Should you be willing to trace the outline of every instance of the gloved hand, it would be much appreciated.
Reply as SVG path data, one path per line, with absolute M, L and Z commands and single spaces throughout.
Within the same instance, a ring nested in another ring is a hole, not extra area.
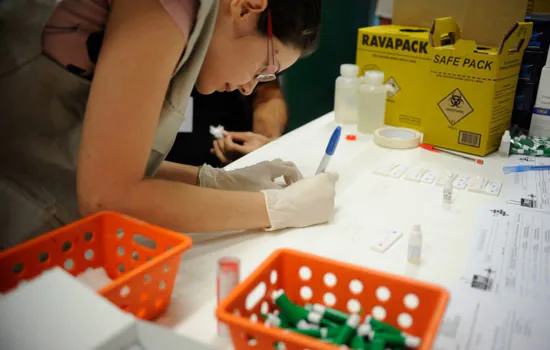
M 323 223 L 329 221 L 333 213 L 335 196 L 335 185 L 339 177 L 336 173 L 323 173 L 313 177 L 301 180 L 281 190 L 268 190 L 262 191 L 265 195 L 268 213 L 271 225 L 268 231 L 272 231 L 280 229 L 292 227 L 297 228 Z
M 289 185 L 303 178 L 301 173 L 294 163 L 290 162 L 285 162 L 280 159 L 270 161 L 266 161 L 244 168 L 231 171 L 214 168 L 208 165 L 204 165 L 201 169 L 199 175 L 200 186 L 204 187 L 227 190 L 257 192 L 262 190 L 283 188 L 284 186 L 275 183 L 275 179 L 283 176 L 287 185 Z

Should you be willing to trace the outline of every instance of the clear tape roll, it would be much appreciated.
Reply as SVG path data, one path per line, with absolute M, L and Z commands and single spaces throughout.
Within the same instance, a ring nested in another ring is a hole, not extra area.
M 421 141 L 421 133 L 415 130 L 406 128 L 388 127 L 377 129 L 374 133 L 374 142 L 378 145 L 386 148 L 395 149 L 410 149 L 418 147 Z

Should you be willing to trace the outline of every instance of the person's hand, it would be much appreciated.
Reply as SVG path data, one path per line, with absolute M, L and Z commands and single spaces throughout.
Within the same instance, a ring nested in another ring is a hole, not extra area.
M 271 141 L 271 139 L 261 134 L 250 132 L 230 132 L 224 131 L 224 138 L 215 140 L 213 142 L 213 146 L 210 152 L 216 155 L 223 164 L 227 164 L 263 146 Z
M 281 190 L 271 190 L 261 191 L 265 194 L 268 213 L 271 225 L 272 226 L 266 230 L 271 231 L 292 227 L 296 228 L 309 226 L 326 222 L 330 220 L 333 214 L 335 195 L 335 185 L 339 177 L 336 173 L 323 173 L 313 177 L 301 180 Z
M 287 186 L 304 178 L 301 173 L 294 163 L 290 162 L 285 162 L 280 159 L 271 161 L 265 161 L 245 168 L 229 171 L 222 169 L 214 168 L 208 165 L 202 166 L 199 175 L 200 186 L 204 187 L 228 190 L 243 191 L 252 191 L 256 192 L 269 189 L 279 189 L 286 186 L 275 183 L 275 179 L 283 176 Z

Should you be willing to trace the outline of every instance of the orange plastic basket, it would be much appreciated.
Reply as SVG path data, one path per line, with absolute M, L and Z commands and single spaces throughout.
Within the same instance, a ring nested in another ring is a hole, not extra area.
M 227 297 L 220 304 L 217 309 L 217 318 L 228 326 L 234 346 L 238 350 L 250 348 L 272 350 L 276 344 L 284 344 L 286 350 L 311 349 L 339 349 L 336 345 L 324 343 L 316 339 L 279 329 L 264 326 L 259 313 L 274 312 L 270 293 L 282 288 L 293 302 L 302 306 L 308 303 L 317 303 L 347 312 L 351 312 L 350 307 L 363 308 L 362 318 L 368 314 L 385 314 L 384 318 L 379 319 L 423 340 L 420 349 L 431 349 L 448 302 L 449 292 L 441 287 L 419 281 L 339 262 L 292 250 L 284 249 L 275 252 Z M 410 321 L 406 328 L 399 324 L 405 317 Z
M 31 279 L 39 275 L 44 271 L 57 266 L 65 268 L 69 273 L 76 276 L 88 269 L 103 268 L 113 282 L 101 289 L 98 293 L 125 311 L 129 312 L 142 319 L 151 320 L 160 315 L 169 304 L 181 257 L 184 251 L 191 247 L 192 242 L 189 237 L 113 212 L 102 212 L 78 221 L 0 253 L 0 292 L 6 292 L 15 287 L 22 281 Z

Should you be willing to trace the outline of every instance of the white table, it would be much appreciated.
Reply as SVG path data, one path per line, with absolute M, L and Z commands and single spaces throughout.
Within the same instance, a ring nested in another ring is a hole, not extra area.
M 419 148 L 412 150 L 392 150 L 381 148 L 373 143 L 371 134 L 362 136 L 352 129 L 344 128 L 344 133 L 328 170 L 338 172 L 341 178 L 337 186 L 336 212 L 333 220 L 327 224 L 308 228 L 272 233 L 259 232 L 212 236 L 196 240 L 193 248 L 184 255 L 171 306 L 159 322 L 188 337 L 222 348 L 230 348 L 230 342 L 216 336 L 216 261 L 223 256 L 235 256 L 241 259 L 241 271 L 243 280 L 268 256 L 277 248 L 288 247 L 367 267 L 441 284 L 458 281 L 467 256 L 468 245 L 482 207 L 488 204 L 504 202 L 506 187 L 498 197 L 455 190 L 453 204 L 450 211 L 443 209 L 441 187 L 374 175 L 373 170 L 390 163 L 408 164 L 485 176 L 495 180 L 503 181 L 502 167 L 506 160 L 495 155 L 487 157 L 483 166 L 445 155 L 433 153 Z M 294 161 L 306 176 L 313 174 L 324 152 L 326 145 L 335 126 L 333 114 L 330 113 L 286 135 L 232 164 L 230 168 L 237 168 L 276 158 Z M 406 258 L 408 233 L 413 224 L 421 224 L 424 235 L 423 262 L 418 266 L 409 265 Z M 406 235 L 383 255 L 369 249 L 381 233 L 388 229 L 399 229 Z M 357 134 L 357 141 L 346 141 L 345 136 L 349 133 Z

